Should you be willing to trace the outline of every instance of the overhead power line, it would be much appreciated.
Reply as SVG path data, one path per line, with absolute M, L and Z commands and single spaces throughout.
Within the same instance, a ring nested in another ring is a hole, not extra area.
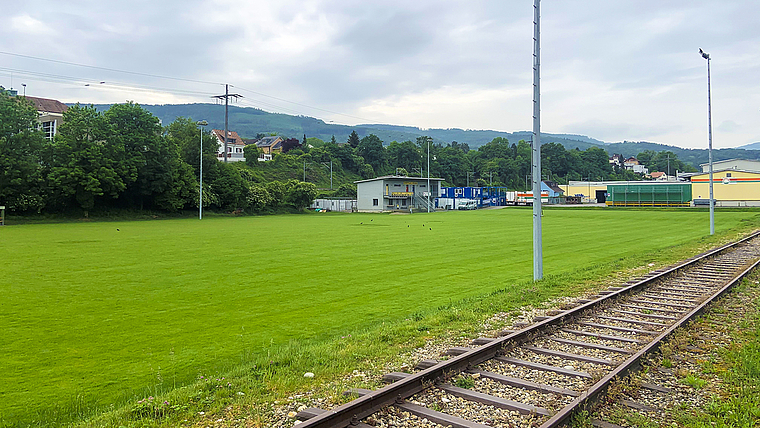
M 202 84 L 223 85 L 223 83 L 176 77 L 105 67 L 96 66 L 85 64 L 10 52 L 0 51 L 0 55 L 4 55 L 72 66 L 139 76 Z M 234 85 L 237 89 L 253 94 L 310 109 L 364 121 L 368 123 L 375 123 L 378 121 L 305 104 L 270 95 Z M 76 78 L 65 76 L 41 73 L 20 70 L 6 69 L 12 73 L 24 73 L 37 76 L 37 78 L 30 77 L 30 79 L 50 82 L 67 81 L 102 84 L 103 79 Z M 211 95 L 206 92 L 162 88 L 136 84 L 132 86 L 115 82 L 108 82 L 108 84 L 139 90 L 151 89 L 160 90 L 171 93 L 186 95 Z M 274 104 L 264 102 L 259 100 L 259 103 L 278 109 L 295 112 L 295 114 L 303 114 L 293 110 Z
M 100 70 L 114 72 L 136 75 L 140 76 L 157 78 L 196 83 L 219 85 L 223 85 L 224 83 L 197 80 L 159 75 L 148 73 L 139 72 L 103 67 L 95 66 L 77 63 L 59 60 L 38 57 L 27 55 L 1 51 L 0 54 L 30 59 L 74 66 Z

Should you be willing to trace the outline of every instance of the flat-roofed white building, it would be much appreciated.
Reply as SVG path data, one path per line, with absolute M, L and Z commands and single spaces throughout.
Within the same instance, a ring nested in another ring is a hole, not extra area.
M 438 195 L 440 184 L 443 180 L 442 178 L 429 178 L 431 188 L 427 188 L 428 178 L 422 177 L 394 176 L 392 175 L 357 181 L 357 211 L 364 212 L 407 211 L 411 209 L 435 211 L 435 199 Z
M 740 159 L 727 159 L 729 160 L 715 161 L 713 163 L 713 169 L 714 171 L 731 169 L 745 171 L 755 171 L 760 172 L 760 160 Z M 709 163 L 699 164 L 703 172 L 709 172 Z

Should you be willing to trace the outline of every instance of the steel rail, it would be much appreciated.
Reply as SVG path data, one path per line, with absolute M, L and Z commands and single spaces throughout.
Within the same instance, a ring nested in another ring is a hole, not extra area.
M 539 428 L 554 428 L 565 424 L 574 413 L 587 407 L 597 401 L 606 391 L 612 382 L 640 368 L 641 359 L 647 355 L 657 350 L 667 337 L 705 311 L 707 307 L 737 284 L 760 264 L 760 260 L 757 260 L 746 269 L 737 275 L 716 292 L 663 332 L 640 350 L 618 366 L 581 395 L 540 426 Z
M 352 401 L 322 413 L 299 424 L 299 428 L 341 428 L 357 423 L 362 419 L 375 413 L 388 405 L 402 402 L 406 398 L 418 393 L 439 382 L 497 356 L 506 349 L 526 342 L 552 326 L 563 324 L 599 306 L 678 272 L 754 238 L 760 235 L 759 230 L 739 240 L 705 252 L 670 267 L 659 270 L 655 275 L 649 274 L 642 279 L 596 299 L 499 338 L 482 346 L 447 360 L 381 388 L 367 393 Z M 555 417 L 563 415 L 562 421 L 571 414 L 561 410 Z M 583 401 L 590 396 L 587 391 L 581 394 Z

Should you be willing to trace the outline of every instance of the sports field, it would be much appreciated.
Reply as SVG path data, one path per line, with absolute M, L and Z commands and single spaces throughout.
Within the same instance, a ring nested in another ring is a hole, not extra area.
M 405 215 L 327 214 L 121 222 L 104 222 L 9 226 L 0 229 L 0 398 L 0 422 L 12 425 L 29 421 L 56 407 L 84 413 L 90 406 L 107 406 L 185 384 L 203 375 L 221 372 L 292 339 L 322 340 L 465 297 L 483 294 L 532 277 L 530 208 Z M 684 210 L 549 209 L 544 216 L 545 274 L 559 274 L 704 237 L 707 231 L 707 213 Z M 744 219 L 755 218 L 758 212 L 716 212 L 717 232 L 739 227 Z

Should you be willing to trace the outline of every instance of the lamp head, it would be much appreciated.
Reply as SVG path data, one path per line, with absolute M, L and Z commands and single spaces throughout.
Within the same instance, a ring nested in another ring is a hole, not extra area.
M 704 59 L 708 59 L 709 61 L 710 57 L 709 54 L 705 52 L 700 48 L 699 51 L 701 55 Z
M 206 120 L 202 120 L 197 122 L 197 125 L 204 126 L 208 125 L 208 122 Z

